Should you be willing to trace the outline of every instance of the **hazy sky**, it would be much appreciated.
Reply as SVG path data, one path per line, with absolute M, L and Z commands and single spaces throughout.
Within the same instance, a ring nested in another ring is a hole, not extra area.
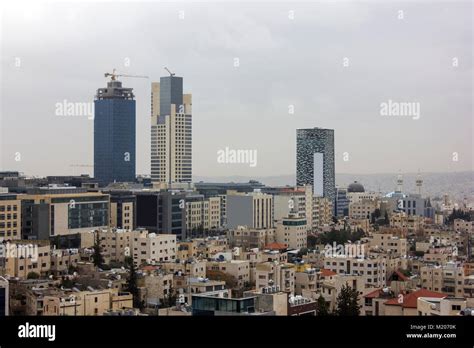
M 46 3 L 37 2 L 18 4 L 11 1 L 3 5 L 1 67 L 1 170 L 20 170 L 29 175 L 54 175 L 92 173 L 92 168 L 74 168 L 71 164 L 93 164 L 93 121 L 86 116 L 56 116 L 56 104 L 64 101 L 81 103 L 92 102 L 97 89 L 107 84 L 103 74 L 115 68 L 124 73 L 148 75 L 150 79 L 123 79 L 124 86 L 134 88 L 137 102 L 137 173 L 150 174 L 150 84 L 166 74 L 164 65 L 184 78 L 184 92 L 193 94 L 193 174 L 201 176 L 252 175 L 259 176 L 295 173 L 296 128 L 321 127 L 335 129 L 336 149 L 336 171 L 340 173 L 422 172 L 473 170 L 472 7 L 471 2 L 391 2 L 383 5 L 377 2 L 299 3 L 178 3 L 130 2 Z M 217 151 L 224 148 L 257 150 L 257 166 L 217 163 Z M 420 118 L 381 115 L 380 104 L 388 101 L 420 103 Z M 294 105 L 294 114 L 289 113 L 290 105 Z

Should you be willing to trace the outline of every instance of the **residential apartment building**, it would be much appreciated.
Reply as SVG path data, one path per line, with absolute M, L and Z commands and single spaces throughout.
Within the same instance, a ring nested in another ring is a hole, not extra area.
M 349 204 L 349 217 L 352 219 L 370 219 L 372 213 L 376 210 L 378 206 L 377 201 L 365 199 L 363 200 L 352 203 Z
M 194 278 L 206 278 L 206 273 L 207 265 L 208 261 L 204 260 L 198 260 L 194 259 L 190 261 L 184 260 L 178 262 L 174 262 L 160 263 L 161 268 L 168 273 L 177 273 L 181 275 L 185 275 Z
M 251 249 L 255 248 L 262 249 L 267 245 L 271 243 L 275 242 L 275 228 L 259 229 L 255 229 L 249 228 L 245 226 L 239 226 L 234 229 L 228 230 L 227 235 L 229 242 L 232 247 L 241 247 L 245 250 Z
M 400 238 L 391 234 L 383 233 L 373 233 L 369 241 L 370 247 L 379 249 L 384 251 L 395 257 L 398 256 L 407 256 L 407 240 L 404 238 Z
M 37 275 L 44 276 L 51 270 L 51 253 L 49 241 L 40 240 L 36 241 L 16 240 L 10 242 L 3 246 L 0 258 L 3 262 L 3 267 L 0 266 L 0 274 L 6 275 L 12 277 L 17 277 L 21 279 L 26 279 L 29 273 L 36 273 Z
M 150 233 L 147 231 L 141 231 L 134 233 L 132 244 L 132 253 L 135 264 L 166 262 L 170 262 L 176 259 L 177 244 L 176 243 L 176 235 L 172 234 L 160 234 Z
M 335 257 L 325 257 L 324 262 L 324 268 L 332 271 L 340 275 L 359 275 L 365 277 L 366 287 L 381 287 L 386 285 L 386 261 L 382 256 L 374 257 L 359 258 L 344 256 L 337 256 Z
M 460 219 L 455 219 L 453 225 L 455 231 L 458 232 L 465 232 L 470 233 L 474 232 L 474 221 L 467 221 Z
M 75 267 L 81 259 L 81 257 L 78 249 L 51 249 L 51 259 L 50 263 L 51 267 L 51 271 L 56 274 L 60 274 L 69 273 L 71 267 Z
M 21 200 L 17 194 L 0 193 L 0 241 L 5 240 L 10 240 L 21 239 Z
M 293 293 L 295 292 L 295 278 L 296 268 L 294 264 L 285 263 L 271 262 L 267 261 L 256 265 L 256 289 L 276 286 L 277 291 L 281 291 Z
M 313 197 L 312 212 L 312 228 L 317 229 L 323 226 L 327 226 L 332 223 L 333 209 L 333 203 L 328 198 L 318 197 Z
M 218 271 L 223 272 L 235 278 L 238 287 L 243 287 L 250 283 L 250 266 L 249 261 L 243 260 L 231 260 L 229 261 L 212 261 L 207 263 L 206 267 L 208 272 L 211 271 Z
M 436 297 L 417 297 L 417 311 L 419 316 L 456 316 L 461 314 L 459 313 L 467 307 L 467 303 L 465 298 L 453 297 L 446 297 L 442 298 Z
M 26 291 L 26 315 L 35 316 L 92 316 L 103 315 L 109 311 L 118 310 L 128 308 L 133 308 L 133 298 L 131 294 L 127 292 L 120 292 L 116 289 L 108 289 L 98 290 L 92 289 L 85 291 L 66 291 L 55 288 L 45 288 L 41 289 L 36 288 Z
M 136 264 L 153 264 L 159 262 L 170 262 L 175 260 L 177 252 L 176 236 L 172 234 L 161 234 L 151 233 L 146 230 L 141 229 L 132 231 L 124 230 L 117 230 L 109 231 L 105 230 L 99 231 L 99 236 L 102 249 L 102 253 L 106 261 L 124 262 L 126 257 L 131 256 Z
M 306 248 L 307 244 L 307 223 L 306 218 L 299 217 L 298 213 L 290 213 L 288 216 L 277 222 L 276 228 L 275 239 L 276 242 L 286 244 L 288 248 L 295 249 L 299 249 Z
M 420 268 L 421 285 L 423 289 L 436 292 L 440 292 L 457 297 L 464 297 L 464 271 L 463 267 L 453 262 L 450 262 L 443 266 L 427 265 Z

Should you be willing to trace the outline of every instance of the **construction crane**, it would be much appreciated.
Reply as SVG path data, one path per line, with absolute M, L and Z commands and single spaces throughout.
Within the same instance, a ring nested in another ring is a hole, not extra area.
M 175 73 L 173 73 L 166 67 L 163 68 L 170 74 L 170 76 L 174 77 L 172 76 L 175 76 Z
M 142 78 L 148 78 L 148 76 L 138 75 L 137 75 L 117 74 L 116 71 L 115 67 L 112 71 L 112 73 L 106 73 L 105 72 L 104 77 L 110 77 L 112 81 L 115 81 L 117 77 L 125 77 Z

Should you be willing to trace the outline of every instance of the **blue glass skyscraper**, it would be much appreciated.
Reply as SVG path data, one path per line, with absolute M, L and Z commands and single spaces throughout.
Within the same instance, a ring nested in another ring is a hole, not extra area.
M 123 88 L 121 82 L 113 79 L 107 83 L 107 88 L 102 88 L 98 89 L 95 101 L 94 134 L 94 176 L 100 185 L 106 185 L 113 182 L 131 182 L 135 181 L 136 173 L 136 104 L 132 90 L 132 88 Z

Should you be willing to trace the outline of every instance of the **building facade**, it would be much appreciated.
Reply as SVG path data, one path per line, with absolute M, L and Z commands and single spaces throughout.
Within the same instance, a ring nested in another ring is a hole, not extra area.
M 250 228 L 273 228 L 273 196 L 268 194 L 258 193 L 250 193 L 246 194 L 238 193 L 228 194 L 226 200 L 227 228 L 234 229 L 240 226 L 246 226 Z
M 151 177 L 153 182 L 170 184 L 175 183 L 188 182 L 192 181 L 192 94 L 183 94 L 183 78 L 172 75 L 171 76 L 161 77 L 159 83 L 156 82 L 152 83 L 151 108 L 152 113 L 151 118 Z
M 136 171 L 136 106 L 133 93 L 131 88 L 123 88 L 121 82 L 113 79 L 107 83 L 107 87 L 98 89 L 94 104 L 95 109 L 94 124 L 94 177 L 102 185 L 106 185 L 113 182 L 131 182 L 135 181 Z
M 109 195 L 72 189 L 71 188 L 70 193 L 57 193 L 60 192 L 68 192 L 68 190 L 62 191 L 58 191 L 54 189 L 46 188 L 35 194 L 29 194 L 21 195 L 22 215 L 22 239 L 38 239 L 45 240 L 51 237 L 61 235 L 69 235 L 87 231 L 98 228 L 107 228 L 109 225 Z
M 330 129 L 314 128 L 310 129 L 297 129 L 297 166 L 296 170 L 297 174 L 297 186 L 312 185 L 314 196 L 322 196 L 328 198 L 332 203 L 335 198 L 335 167 L 334 130 Z
M 0 194 L 0 241 L 4 240 L 17 239 L 21 239 L 21 201 L 16 194 Z
M 185 193 L 179 193 L 168 191 L 144 191 L 142 192 L 136 192 L 136 200 L 135 215 L 137 228 L 145 228 L 151 232 L 160 233 L 175 234 L 181 240 L 186 238 L 187 229 L 186 228 L 186 197 Z

